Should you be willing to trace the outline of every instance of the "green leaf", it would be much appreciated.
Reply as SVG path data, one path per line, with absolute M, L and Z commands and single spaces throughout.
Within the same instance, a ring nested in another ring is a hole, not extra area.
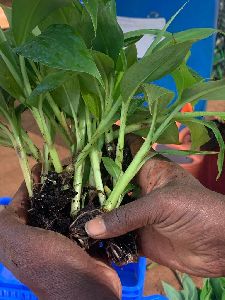
M 1 114 L 1 109 L 5 111 L 8 111 L 8 106 L 2 93 L 0 89 L 0 116 Z
M 83 0 L 85 6 L 88 12 L 89 13 L 92 20 L 93 25 L 95 33 L 96 33 L 97 29 L 97 20 L 99 4 L 99 0 Z
M 179 131 L 177 126 L 175 122 L 173 122 L 168 125 L 163 132 L 159 137 L 156 142 L 160 144 L 180 144 L 179 141 Z M 149 129 L 148 130 L 149 132 Z
M 97 97 L 93 94 L 88 93 L 83 87 L 81 90 L 82 97 L 84 101 L 84 102 L 88 109 L 96 119 L 99 119 L 101 114 L 101 104 L 99 98 Z
M 9 25 L 11 25 L 12 15 L 12 8 L 2 4 L 1 2 L 0 5 L 0 6 L 3 10 L 6 17 L 8 21 Z
M 74 74 L 73 72 L 63 71 L 57 71 L 55 72 L 49 73 L 36 88 L 35 88 L 30 96 L 30 99 L 29 104 L 37 107 L 39 101 L 37 97 L 41 95 L 45 95 L 46 93 L 56 89 L 57 88 L 62 85 L 67 81 L 71 79 L 72 76 L 74 76 Z
M 110 175 L 117 181 L 121 173 L 121 169 L 120 168 L 111 158 L 107 157 L 102 157 L 102 160 L 105 168 L 109 174 Z
M 157 35 L 162 31 L 159 29 L 142 29 L 138 30 L 132 31 L 125 33 L 124 34 L 124 45 L 127 46 L 128 46 L 137 42 L 145 35 Z M 166 32 L 165 31 L 164 36 L 171 36 L 172 34 L 168 32 Z
M 181 96 L 184 90 L 192 86 L 201 80 L 200 77 L 196 77 L 196 75 L 192 73 L 192 72 L 185 62 L 175 70 L 172 74 L 173 77 L 176 84 L 176 86 L 178 93 L 178 97 L 182 97 Z
M 62 86 L 59 87 L 55 90 L 51 92 L 53 98 L 57 104 L 61 109 L 67 115 L 72 118 L 73 116 L 73 111 L 76 115 L 77 113 L 79 108 L 79 116 L 81 116 L 81 113 L 79 105 L 80 105 L 80 87 L 79 80 L 76 76 L 72 76 L 69 80 L 65 81 Z
M 195 122 L 195 118 L 193 123 L 192 120 L 178 120 L 176 121 L 180 122 L 186 126 L 190 129 L 192 145 L 192 150 L 196 150 L 206 143 L 210 140 L 210 138 L 208 134 L 208 130 L 206 129 L 205 125 L 201 124 Z
M 100 81 L 102 81 L 98 70 L 91 55 L 91 52 L 87 49 L 85 44 L 83 40 L 78 36 L 74 32 L 73 28 L 67 25 L 63 25 L 59 24 L 50 26 L 47 30 L 24 45 L 16 49 L 17 53 L 36 62 L 38 62 L 53 68 L 70 71 L 84 72 L 89 74 L 95 77 Z
M 164 282 L 162 282 L 163 288 L 167 297 L 170 299 L 168 300 L 185 300 L 180 292 L 179 292 L 174 288 L 170 285 Z
M 161 87 L 154 84 L 143 84 L 142 86 L 147 100 L 148 98 L 148 101 L 150 109 L 151 111 L 152 106 L 156 101 L 157 103 L 157 108 L 158 112 L 162 112 L 165 111 L 168 106 L 175 96 L 174 92 L 171 91 L 167 89 Z
M 129 46 L 125 49 L 125 54 L 127 62 L 127 68 L 131 67 L 132 65 L 138 61 L 137 53 L 137 49 L 135 44 L 133 44 Z
M 98 69 L 101 75 L 101 79 L 102 78 L 105 85 L 105 87 L 108 83 L 109 76 L 114 70 L 114 61 L 108 56 L 103 53 L 96 51 L 92 51 L 93 58 Z
M 115 12 L 115 1 L 111 0 L 104 5 L 99 6 L 98 13 L 98 23 L 97 28 L 96 37 L 93 42 L 94 49 L 98 51 L 102 52 L 109 56 L 116 62 L 119 55 L 120 51 L 123 47 L 124 43 L 124 38 L 122 30 L 118 24 Z
M 6 91 L 13 97 L 20 99 L 22 98 L 22 93 L 20 88 L 3 60 L 0 55 L 0 71 L 1 69 L 0 76 L 0 87 Z
M 182 283 L 184 290 L 183 295 L 184 295 L 186 300 L 197 300 L 199 299 L 198 294 L 198 292 L 195 284 L 191 278 L 187 275 L 185 274 L 182 278 Z
M 171 24 L 177 16 L 184 8 L 187 4 L 189 2 L 185 2 L 181 8 L 175 13 L 165 25 L 163 29 L 157 34 L 155 39 L 151 45 L 150 46 L 148 50 L 146 51 L 145 56 L 150 55 L 153 51 L 154 49 L 164 36 L 164 32 L 165 33 L 167 29 Z
M 124 102 L 125 101 L 132 97 L 140 85 L 147 80 L 150 82 L 159 79 L 175 70 L 182 62 L 187 54 L 191 46 L 189 42 L 185 43 L 182 43 L 170 46 L 156 52 L 149 56 L 144 57 L 138 62 L 132 66 L 125 72 L 121 85 L 121 91 Z
M 192 28 L 194 29 L 190 29 L 169 35 L 167 34 L 166 38 L 161 41 L 155 48 L 154 51 L 156 51 L 160 48 L 162 48 L 175 43 L 179 43 L 183 42 L 192 41 L 193 43 L 203 39 L 207 38 L 213 34 L 217 32 L 217 30 L 216 29 L 208 28 Z
M 180 102 L 181 103 L 185 104 L 186 103 L 195 101 L 200 99 L 211 100 L 224 100 L 225 94 L 225 79 L 221 79 L 223 80 L 205 82 L 201 82 L 196 84 L 189 88 L 185 89 L 182 95 Z
M 200 293 L 200 300 L 213 300 L 213 292 L 212 287 L 210 283 L 210 281 L 208 278 L 205 282 L 203 287 Z
M 213 296 L 214 296 L 213 300 L 221 300 L 222 298 L 222 297 L 224 290 L 224 286 L 223 281 L 220 280 L 220 278 L 210 278 L 209 281 L 213 291 Z
M 222 172 L 223 168 L 224 160 L 225 146 L 223 138 L 218 128 L 215 124 L 214 122 L 210 121 L 201 120 L 197 119 L 192 119 L 191 122 L 197 124 L 210 128 L 213 132 L 216 138 L 220 148 L 220 151 L 218 155 L 217 165 L 218 167 L 218 174 L 217 179 L 219 178 Z M 183 122 L 182 118 L 181 120 L 180 119 L 181 123 Z M 186 121 L 185 119 L 184 122 Z
M 18 0 L 14 0 L 12 7 L 12 27 L 15 40 L 17 45 L 23 44 L 27 39 L 27 38 L 31 33 L 33 29 L 37 26 L 51 13 L 58 8 L 67 6 L 71 4 L 72 0 Z

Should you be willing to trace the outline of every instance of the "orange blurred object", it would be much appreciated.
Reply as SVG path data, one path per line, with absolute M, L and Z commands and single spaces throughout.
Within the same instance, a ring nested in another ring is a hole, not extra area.
M 0 10 L 0 27 L 3 29 L 5 29 L 9 27 L 9 24 L 5 15 L 1 7 Z

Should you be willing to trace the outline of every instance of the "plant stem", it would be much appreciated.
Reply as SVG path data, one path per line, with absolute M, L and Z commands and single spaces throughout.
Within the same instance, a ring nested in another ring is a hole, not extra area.
M 74 184 L 73 182 L 74 189 L 77 193 L 73 200 L 72 199 L 71 208 L 71 215 L 72 217 L 76 215 L 76 213 L 80 210 L 81 206 L 82 185 L 83 183 L 83 174 L 84 170 L 85 160 L 78 166 L 75 165 L 74 170 Z M 70 105 L 73 116 L 75 126 L 77 143 L 77 152 L 79 153 L 83 148 L 85 143 L 86 131 L 86 119 L 84 113 L 81 113 L 80 116 L 79 123 L 78 121 L 76 113 L 73 108 L 72 104 L 70 102 Z
M 55 147 L 53 143 L 51 135 L 46 123 L 42 108 L 43 103 L 43 99 L 40 99 L 38 113 L 36 115 L 40 121 L 42 130 L 42 134 L 48 146 L 49 153 L 55 170 L 57 173 L 61 173 L 63 170 L 63 169 L 59 156 Z
M 70 145 L 73 142 L 70 135 L 70 131 L 65 117 L 59 109 L 55 102 L 50 93 L 47 93 L 46 97 L 47 97 L 48 102 L 54 113 L 57 119 L 65 132 L 65 134 L 66 138 L 70 141 Z
M 20 56 L 19 57 L 19 58 L 21 70 L 22 75 L 24 83 L 26 97 L 29 98 L 30 95 L 32 91 L 28 76 L 27 74 L 25 61 L 24 57 Z
M 20 136 L 17 136 L 15 146 L 16 151 L 23 174 L 26 185 L 28 191 L 29 197 L 32 197 L 33 195 L 33 183 L 32 179 L 31 172 L 28 161 L 26 153 L 19 137 Z
M 75 170 L 89 154 L 92 148 L 98 139 L 106 130 L 112 126 L 113 122 L 113 118 L 115 114 L 119 108 L 121 104 L 122 100 L 122 98 L 118 98 L 117 100 L 110 111 L 101 121 L 90 141 L 87 144 L 78 156 L 76 160 L 75 166 Z
M 91 164 L 93 172 L 95 182 L 95 186 L 98 192 L 99 201 L 102 206 L 105 201 L 105 199 L 104 188 L 101 175 L 100 166 L 99 153 L 96 147 L 97 146 L 94 146 L 91 151 L 89 155 L 90 155 Z M 92 135 L 92 125 L 90 117 L 90 114 L 87 108 L 86 109 L 86 119 L 87 129 L 88 139 L 90 142 Z
M 225 112 L 212 112 L 202 111 L 199 111 L 195 112 L 179 113 L 176 114 L 174 118 L 177 119 L 181 119 L 179 118 L 183 119 L 197 117 L 211 116 L 215 116 L 223 118 L 225 118 Z
M 125 102 L 123 100 L 122 105 L 120 121 L 120 125 L 118 141 L 117 146 L 116 156 L 116 160 L 115 161 L 122 171 L 123 154 L 124 146 L 125 134 L 127 115 L 128 111 L 130 102 L 131 101 L 129 98 L 129 100 Z
M 153 114 L 152 123 L 147 137 L 145 141 L 129 166 L 125 172 L 120 178 L 109 197 L 106 201 L 104 205 L 104 210 L 106 211 L 110 211 L 117 207 L 117 204 L 119 200 L 125 189 L 129 183 L 138 172 L 142 166 L 142 164 L 145 158 L 148 154 L 151 147 L 154 142 L 153 138 L 154 134 L 157 116 L 157 102 L 153 107 Z
M 30 151 L 33 158 L 38 162 L 41 160 L 41 155 L 39 150 L 28 135 L 28 133 L 23 130 L 22 131 L 22 138 L 27 145 Z

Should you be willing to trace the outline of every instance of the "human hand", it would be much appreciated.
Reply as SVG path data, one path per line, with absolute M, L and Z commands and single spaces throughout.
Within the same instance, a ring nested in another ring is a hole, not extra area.
M 143 255 L 161 264 L 193 275 L 205 277 L 217 277 L 225 275 L 225 198 L 221 195 L 204 188 L 195 178 L 179 166 L 172 162 L 156 157 L 147 162 L 140 171 L 137 177 L 137 181 L 142 190 L 142 197 L 139 199 L 91 221 L 86 224 L 86 230 L 91 237 L 98 239 L 109 238 L 121 235 L 137 229 L 138 234 L 139 252 Z M 134 154 L 140 146 L 141 140 L 137 139 L 133 139 L 131 150 Z
M 1 242 L 0 249 L 0 260 L 6 267 L 12 271 L 17 278 L 34 291 L 38 298 L 42 300 L 83 299 L 120 299 L 121 285 L 118 277 L 115 271 L 106 264 L 91 257 L 78 246 L 67 238 L 57 233 L 37 228 L 31 227 L 26 225 L 26 214 L 28 198 L 27 191 L 24 183 L 15 196 L 12 204 L 0 212 L 0 238 Z

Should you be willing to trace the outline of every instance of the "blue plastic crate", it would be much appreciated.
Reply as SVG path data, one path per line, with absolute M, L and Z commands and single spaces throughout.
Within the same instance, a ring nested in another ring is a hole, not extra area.
M 166 298 L 159 295 L 147 297 L 143 297 L 143 293 L 145 277 L 146 269 L 146 258 L 140 257 L 138 263 L 132 263 L 122 267 L 114 266 L 114 268 L 117 272 L 120 278 L 122 286 L 122 300 L 139 300 L 143 299 L 150 300 L 166 300 Z M 37 297 L 25 286 L 21 282 L 16 279 L 14 275 L 1 264 L 0 265 L 0 300 L 37 300 Z M 5 198 L 0 198 L 0 205 L 8 205 L 12 199 L 8 197 L 3 197 Z
M 169 27 L 169 31 L 176 32 L 196 27 L 198 28 L 205 27 L 217 28 L 217 23 L 219 8 L 219 0 L 191 0 L 180 13 Z M 145 0 L 117 0 L 117 15 L 122 16 L 136 18 L 164 18 L 168 21 L 171 17 L 187 0 L 159 0 L 155 1 Z M 201 75 L 205 78 L 210 78 L 212 70 L 213 64 L 215 40 L 215 36 L 214 36 L 196 43 L 192 48 L 192 54 L 189 60 L 189 65 Z M 171 77 L 167 76 L 156 82 L 160 85 L 175 91 L 175 85 Z M 195 108 L 197 110 L 205 110 L 206 106 L 206 101 L 200 101 Z

